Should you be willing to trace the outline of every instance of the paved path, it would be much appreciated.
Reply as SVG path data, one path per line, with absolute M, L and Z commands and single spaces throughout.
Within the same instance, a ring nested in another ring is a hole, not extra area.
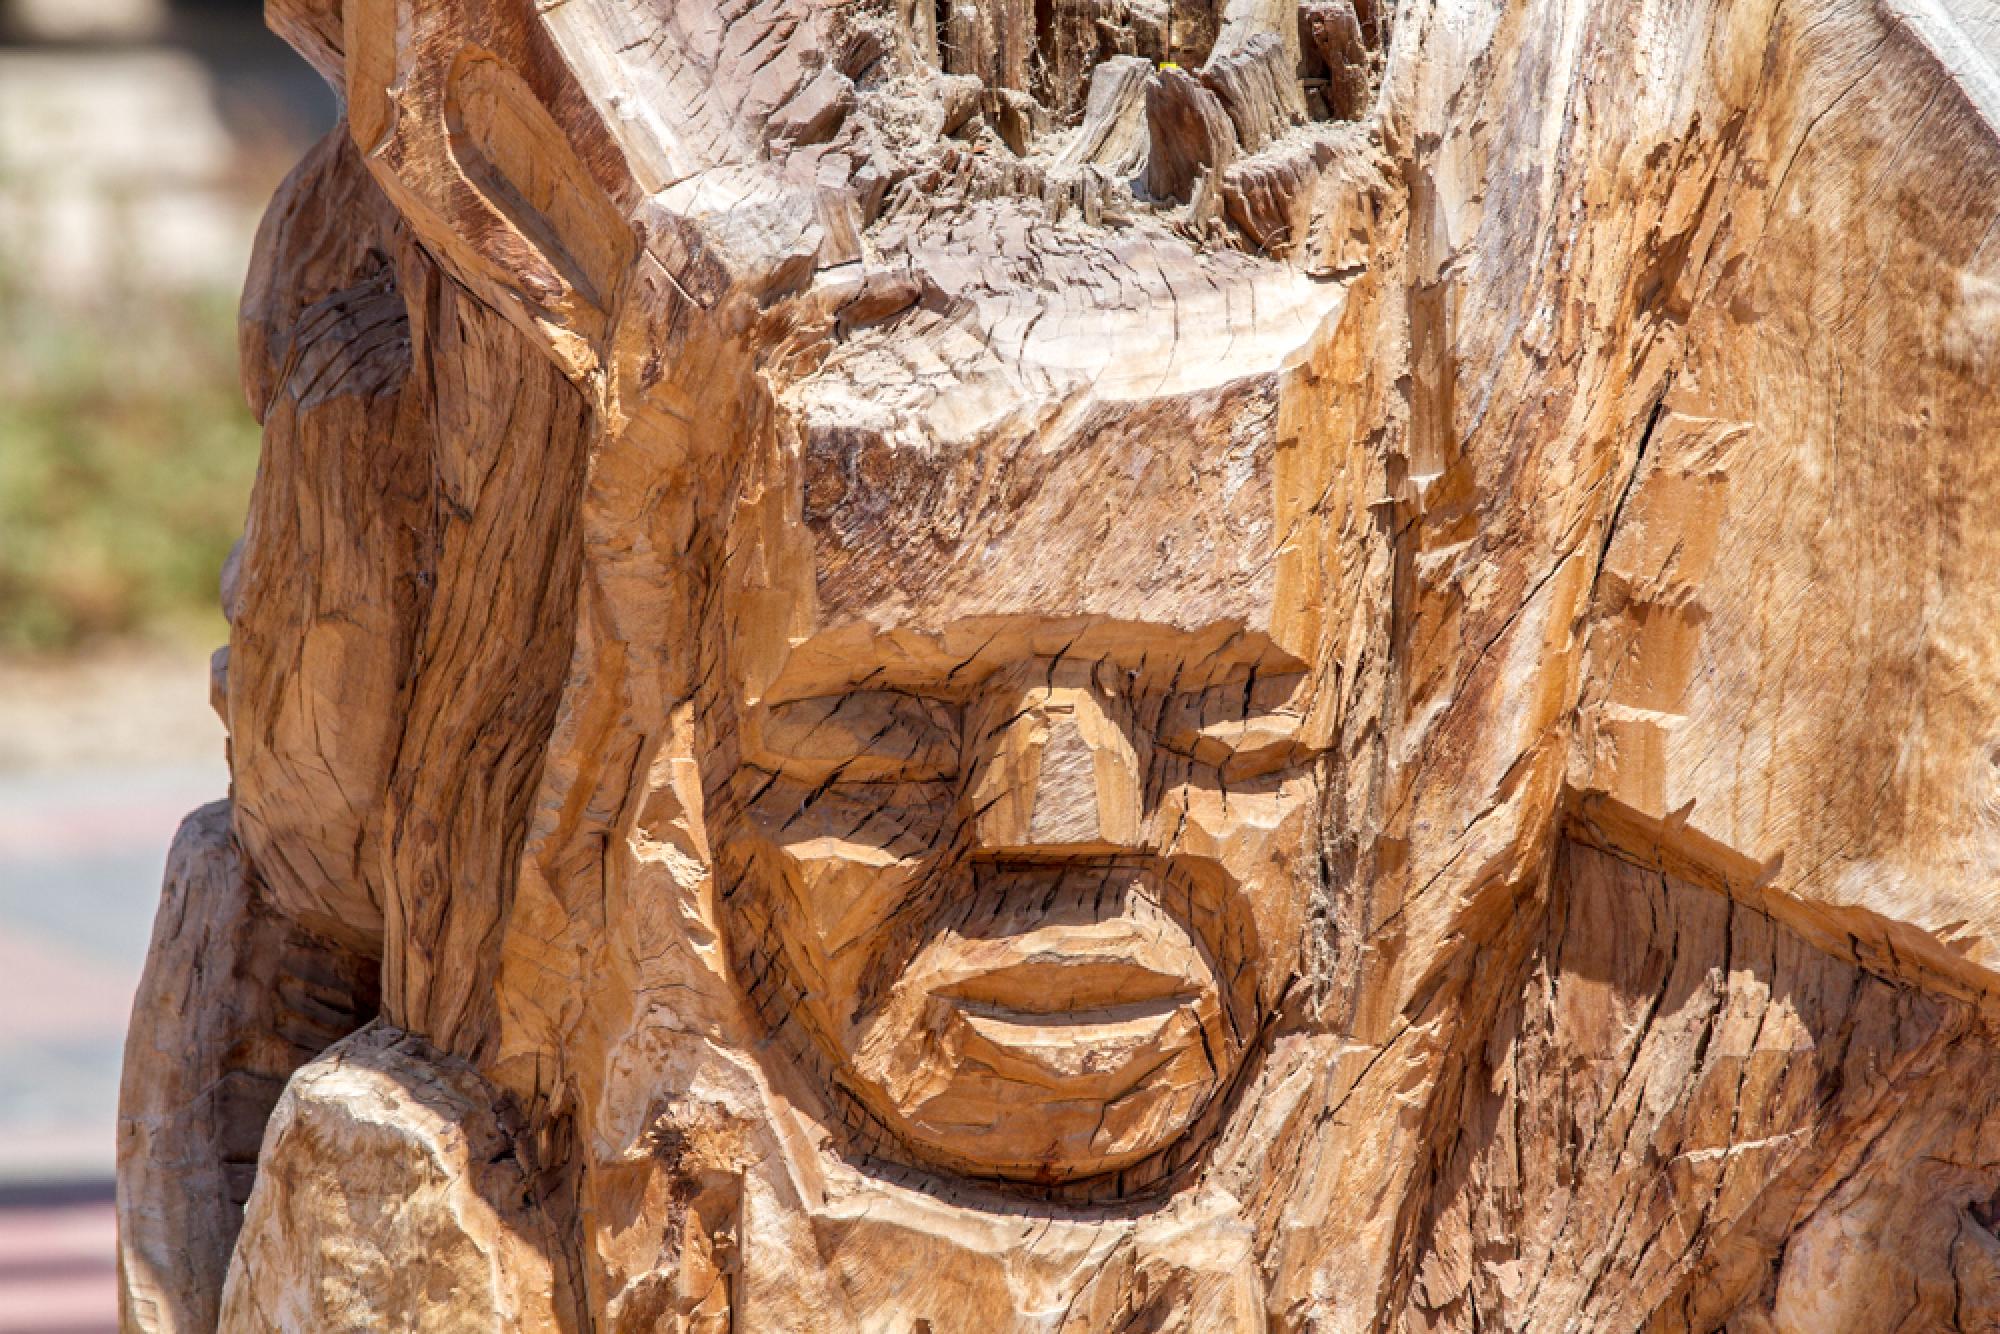
M 111 1334 L 115 1329 L 115 1224 L 111 1199 L 117 1091 L 123 1036 L 148 941 L 169 843 L 186 812 L 227 792 L 219 727 L 207 710 L 205 664 L 194 657 L 28 671 L 0 664 L 0 1334 Z
M 0 1196 L 0 1334 L 117 1334 L 115 1219 L 110 1199 L 95 1191 L 95 1197 L 67 1198 L 56 1192 L 39 1199 Z
M 0 1016 L 0 1187 L 9 1181 L 108 1178 L 112 1164 L 117 1082 L 124 1030 L 144 957 L 168 846 L 182 814 L 227 790 L 220 760 L 206 766 L 0 778 Z

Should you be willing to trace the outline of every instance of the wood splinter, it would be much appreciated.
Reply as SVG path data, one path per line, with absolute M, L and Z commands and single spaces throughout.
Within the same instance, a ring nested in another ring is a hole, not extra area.
M 1145 178 L 1146 189 L 1155 198 L 1185 202 L 1190 198 L 1197 174 L 1204 170 L 1214 173 L 1226 168 L 1238 152 L 1237 134 L 1220 98 L 1197 78 L 1178 68 L 1162 67 L 1147 87 L 1146 104 L 1149 144 Z

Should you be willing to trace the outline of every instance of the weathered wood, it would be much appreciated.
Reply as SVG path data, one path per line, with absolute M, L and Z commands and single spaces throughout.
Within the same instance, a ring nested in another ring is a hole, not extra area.
M 1895 0 L 980 0 L 649 4 L 631 0 L 270 0 L 270 20 L 344 91 L 348 116 L 273 205 L 245 300 L 245 384 L 267 434 L 250 523 L 226 582 L 233 641 L 216 672 L 237 790 L 173 872 L 206 935 L 163 917 L 126 1081 L 125 1172 L 130 1328 L 414 1328 L 811 1331 L 1976 1329 L 2000 1322 L 1996 1058 L 2000 713 L 1994 319 L 2000 82 L 1939 11 Z M 240 1241 L 218 1180 L 263 1112 L 174 1118 L 203 1080 L 254 1069 L 261 1098 L 298 1065 L 266 1133 Z M 360 979 L 380 966 L 379 1014 L 359 989 L 304 1040 L 239 1052 L 286 1021 L 251 989 L 276 973 Z
M 1096 165 L 1116 176 L 1128 176 L 1145 161 L 1148 138 L 1146 118 L 1146 89 L 1153 65 L 1136 56 L 1116 56 L 1099 63 L 1092 71 L 1082 125 L 1059 159 L 1063 166 Z
M 1149 194 L 1160 200 L 1188 202 L 1198 177 L 1214 176 L 1229 166 L 1239 150 L 1238 133 L 1215 91 L 1178 69 L 1162 69 L 1147 88 L 1148 154 L 1146 161 L 1146 184 Z
M 224 600 L 233 631 L 222 686 L 224 724 L 250 741 L 232 752 L 235 827 L 271 903 L 311 930 L 380 956 L 383 933 L 381 838 L 393 767 L 408 721 L 408 698 L 431 559 L 426 538 L 435 505 L 429 423 L 410 388 L 410 318 L 391 263 L 377 246 L 392 244 L 396 226 L 344 136 L 322 143 L 286 184 L 266 219 L 243 308 L 242 335 L 248 392 L 265 429 L 264 457 Z
M 270 1115 L 267 1170 L 261 1173 L 222 1299 L 221 1327 L 246 1330 L 389 1329 L 416 1331 L 477 1330 L 555 1333 L 575 1318 L 552 1303 L 565 1290 L 550 1269 L 563 1255 L 538 1232 L 537 1185 L 516 1132 L 497 1118 L 492 1091 L 475 1073 L 408 1035 L 377 1026 L 344 1039 L 295 1074 Z
M 1324 69 L 1328 83 L 1322 95 L 1331 116 L 1349 121 L 1363 114 L 1371 89 L 1368 48 L 1351 0 L 1318 0 L 1300 7 L 1301 22 L 1319 66 Z
M 1323 147 L 1312 145 L 1285 152 L 1267 154 L 1232 164 L 1222 173 L 1221 186 L 1230 220 L 1260 249 L 1275 256 L 1286 255 L 1309 232 L 1316 188 L 1328 160 Z
M 170 858 L 149 961 L 135 1001 L 119 1115 L 119 1266 L 125 1327 L 188 1334 L 217 1328 L 221 1289 L 253 1183 L 267 1119 L 289 1076 L 370 1016 L 378 1004 L 375 962 L 308 934 L 264 906 L 230 832 L 230 807 L 219 802 L 192 814 L 180 829 Z
M 1201 71 L 1201 82 L 1217 95 L 1235 128 L 1237 142 L 1246 153 L 1255 153 L 1307 119 L 1304 96 L 1294 69 L 1296 62 L 1288 53 L 1284 43 L 1273 33 L 1260 33 L 1239 49 L 1215 54 Z

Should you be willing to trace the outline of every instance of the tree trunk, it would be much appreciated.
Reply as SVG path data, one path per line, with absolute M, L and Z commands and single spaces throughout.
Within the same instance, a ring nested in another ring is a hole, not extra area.
M 269 21 L 345 94 L 346 118 L 273 203 L 243 303 L 245 380 L 266 444 L 244 540 L 225 582 L 232 797 L 182 834 L 127 1059 L 121 1170 L 126 1328 L 695 1331 L 1850 1330 L 2000 1327 L 2000 525 L 1999 84 L 1973 0 L 978 0 L 650 4 L 631 0 L 268 0 Z

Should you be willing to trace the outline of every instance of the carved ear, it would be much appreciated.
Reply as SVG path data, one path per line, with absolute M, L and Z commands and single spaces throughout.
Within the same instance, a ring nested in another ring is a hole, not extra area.
M 532 87 L 519 69 L 540 68 L 547 80 L 563 78 L 555 62 L 524 59 L 538 22 L 529 5 L 502 20 L 491 12 L 516 6 L 479 7 L 487 31 L 475 30 L 464 6 L 424 0 L 347 0 L 343 33 L 349 126 L 368 166 L 423 242 L 454 277 L 543 343 L 566 373 L 581 379 L 596 371 L 611 300 L 634 250 L 632 230 L 578 154 L 577 127 L 557 122 L 555 89 Z M 583 98 L 568 97 L 563 104 L 583 109 Z

